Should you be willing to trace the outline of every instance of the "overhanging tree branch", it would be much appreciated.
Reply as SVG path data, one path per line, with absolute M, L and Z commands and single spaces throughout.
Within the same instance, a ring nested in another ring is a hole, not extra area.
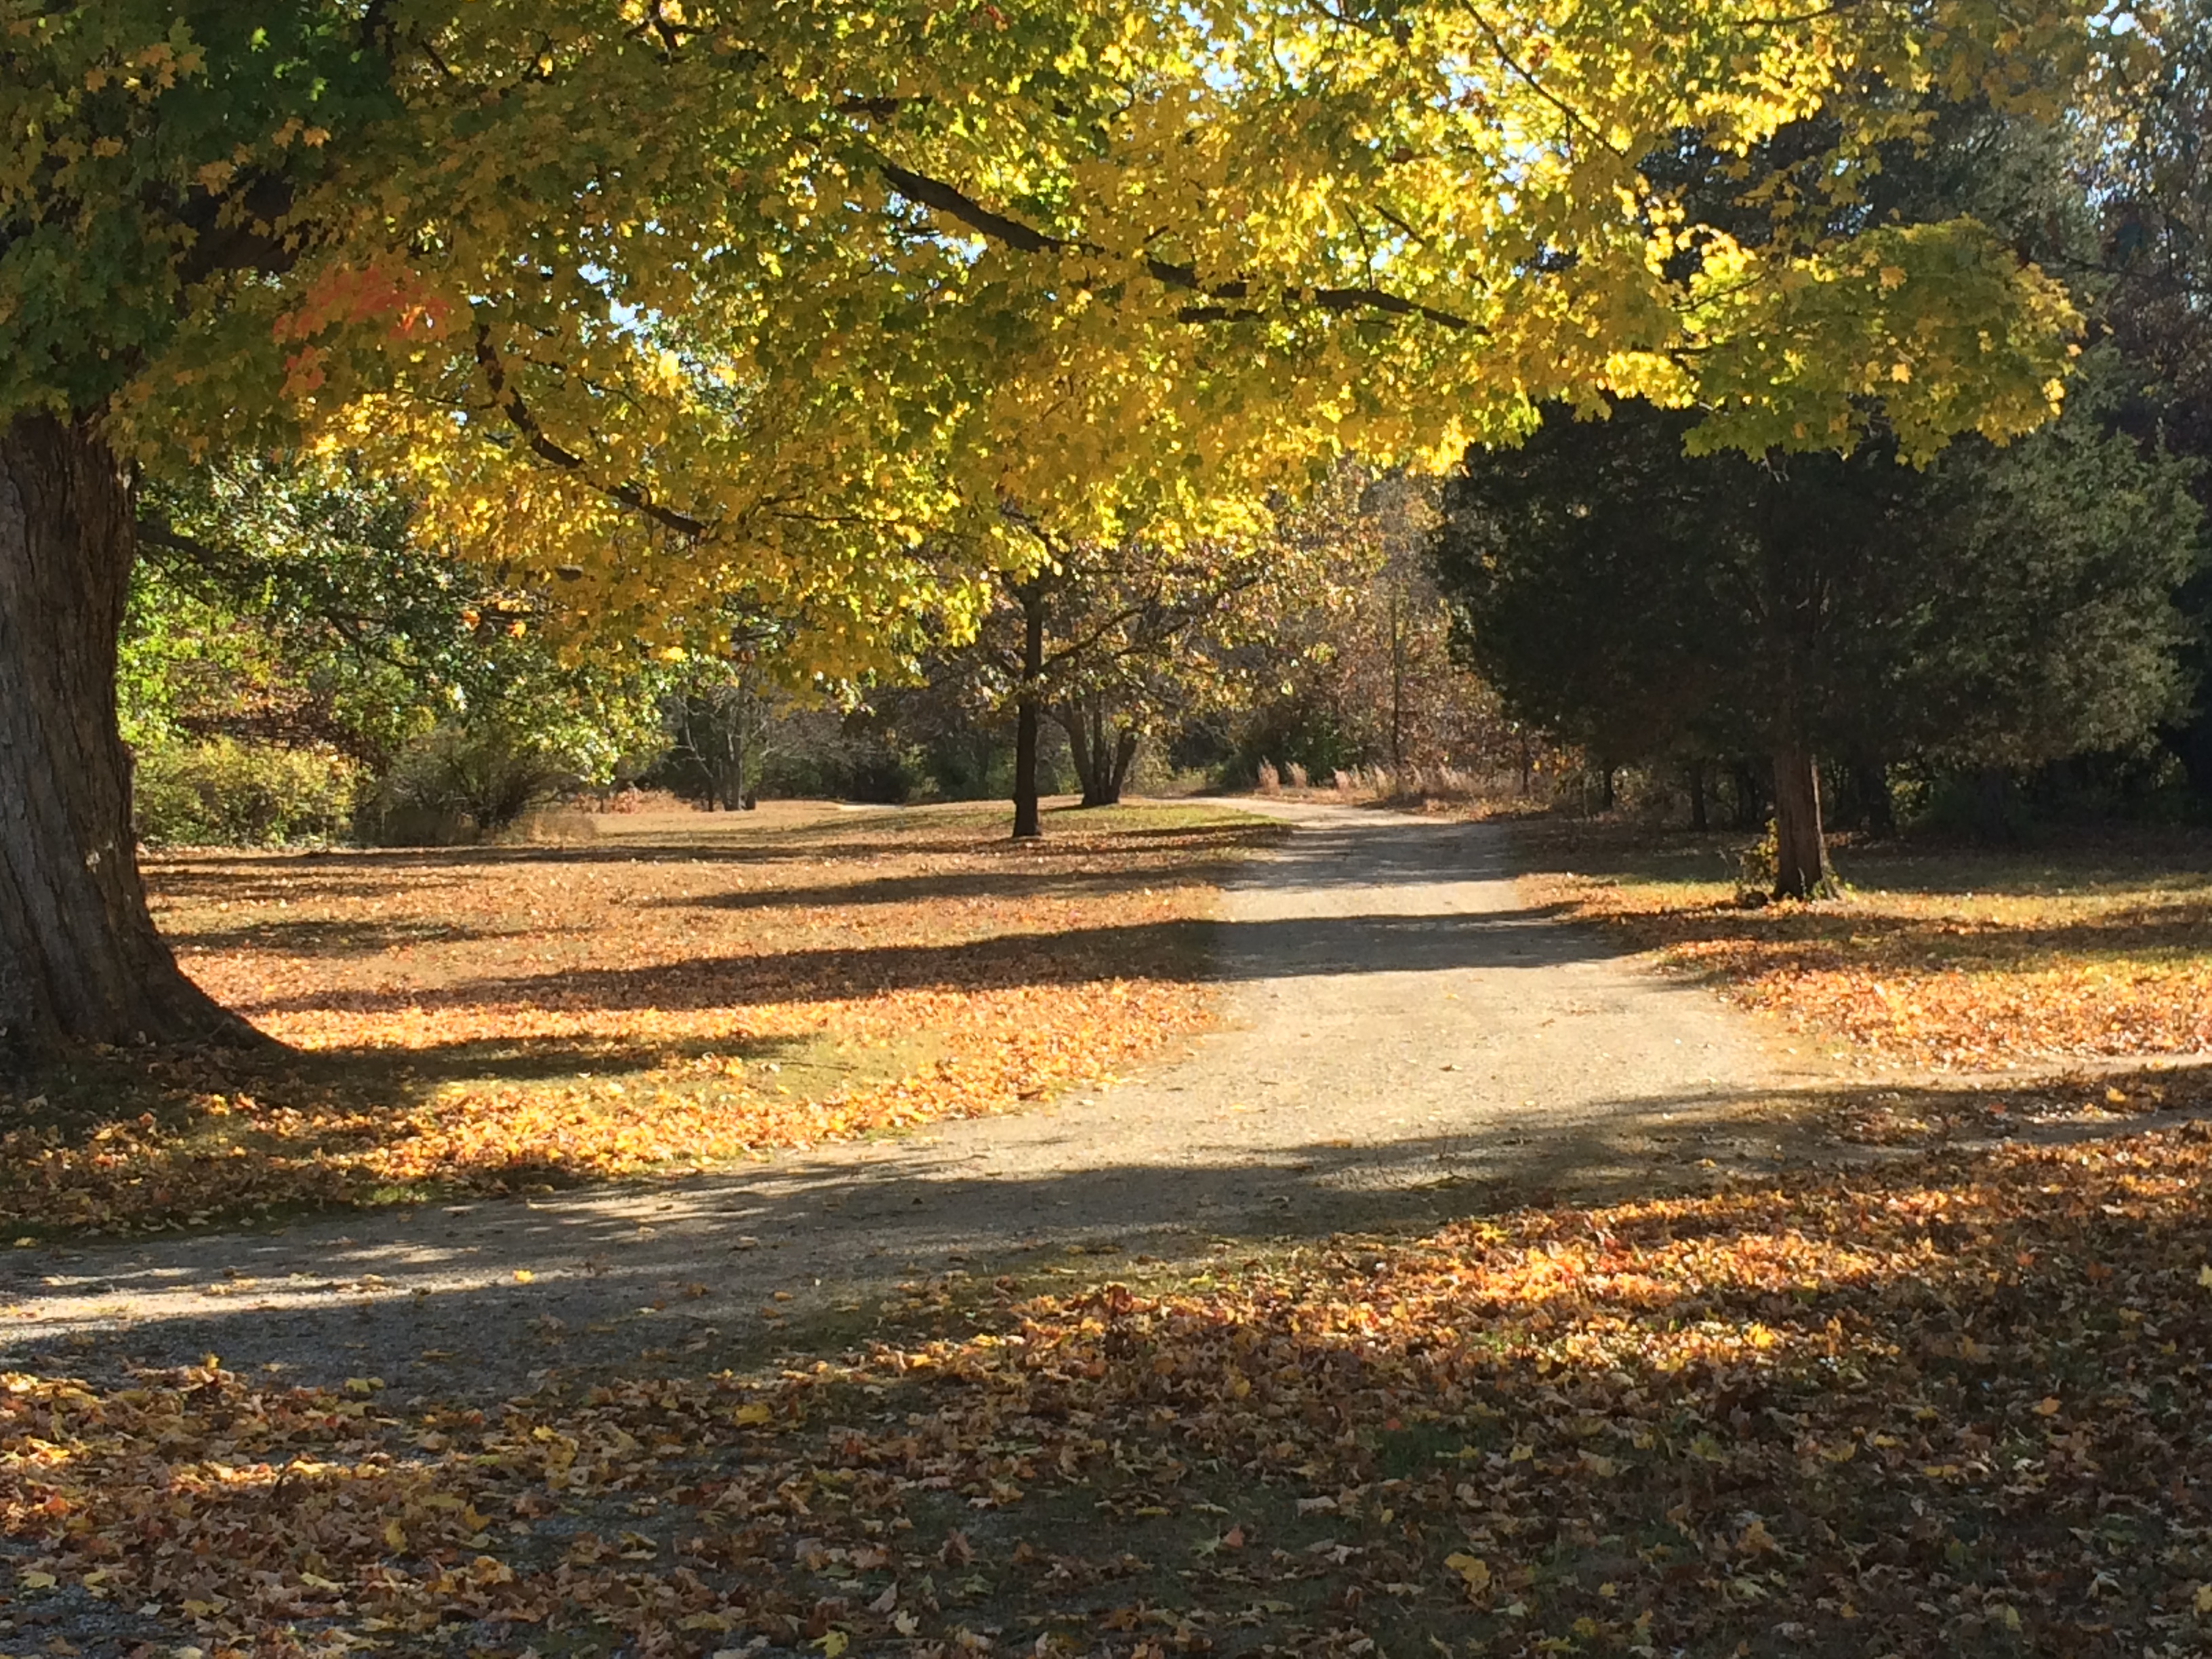
M 591 477 L 584 458 L 560 445 L 544 431 L 517 388 L 510 383 L 488 326 L 480 322 L 476 326 L 474 351 L 495 404 L 538 458 L 562 471 L 575 474 L 611 499 L 680 534 L 695 538 L 705 536 L 711 526 L 705 521 L 655 502 L 642 486 L 626 481 L 609 484 Z
M 1100 258 L 1117 257 L 1098 244 L 1055 236 L 988 208 L 948 183 L 885 161 L 878 169 L 887 184 L 909 200 L 943 214 L 989 240 L 1024 253 L 1071 252 Z M 1250 302 L 1254 287 L 1243 280 L 1205 284 L 1194 267 L 1147 256 L 1140 261 L 1147 274 L 1168 289 L 1201 295 L 1206 302 L 1185 307 L 1176 314 L 1184 322 L 1202 323 L 1255 319 L 1267 313 Z M 1456 331 L 1476 326 L 1470 319 L 1374 286 L 1289 288 L 1281 295 L 1287 304 L 1308 303 L 1337 314 L 1364 310 L 1425 320 Z

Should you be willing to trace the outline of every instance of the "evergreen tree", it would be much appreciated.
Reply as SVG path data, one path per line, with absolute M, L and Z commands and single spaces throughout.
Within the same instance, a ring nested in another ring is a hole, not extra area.
M 1829 886 L 1815 757 L 1892 759 L 1915 753 L 1956 763 L 2015 764 L 2137 740 L 2184 702 L 2179 648 L 2187 631 L 2172 595 L 2199 562 L 2199 518 L 2185 465 L 2106 430 L 2086 399 L 2051 429 L 2006 448 L 1962 441 L 1924 471 L 1901 465 L 1887 444 L 1866 444 L 1850 455 L 1686 456 L 1684 416 L 1627 403 L 1592 422 L 1555 406 L 1519 449 L 1472 451 L 1449 485 L 1434 552 L 1468 658 L 1498 684 L 1512 709 L 1615 762 L 1760 752 L 1771 764 L 1778 844 L 1777 896 L 1806 897 Z

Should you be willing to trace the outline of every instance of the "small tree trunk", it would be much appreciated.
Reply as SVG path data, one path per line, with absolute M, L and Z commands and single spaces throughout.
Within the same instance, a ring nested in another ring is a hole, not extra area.
M 1710 829 L 1706 785 L 1707 766 L 1704 759 L 1690 762 L 1686 770 L 1691 817 L 1690 829 L 1695 832 L 1704 832 Z
M 2011 775 L 2003 768 L 1986 767 L 1978 769 L 1972 778 L 1972 829 L 1977 840 L 1998 844 L 2018 838 L 2013 811 L 2014 790 Z
M 258 1036 L 186 979 L 150 920 L 137 865 L 131 814 L 130 758 L 117 730 L 114 696 L 118 634 L 136 552 L 129 489 L 119 464 L 89 427 L 28 414 L 0 427 L 0 1047 L 47 1053 L 73 1042 L 248 1041 Z
M 1024 617 L 1023 675 L 1018 695 L 1013 796 L 1014 819 L 1012 835 L 1018 839 L 1039 837 L 1042 832 L 1038 773 L 1042 687 L 1045 596 L 1041 582 L 1031 582 L 1018 591 Z
M 1393 773 L 1402 776 L 1404 766 L 1404 684 L 1406 666 L 1401 593 L 1394 579 L 1390 591 L 1391 746 Z
M 1118 735 L 1110 779 L 1112 804 L 1119 804 L 1132 772 L 1141 745 L 1142 734 L 1135 726 L 1121 729 Z
M 1853 793 L 1857 799 L 1858 813 L 1863 827 L 1874 836 L 1886 837 L 1894 834 L 1896 826 L 1893 802 L 1890 792 L 1887 768 L 1881 761 L 1863 756 L 1856 757 L 1849 763 Z
M 1118 805 L 1126 766 L 1115 745 L 1109 742 L 1104 700 L 1094 696 L 1076 709 L 1066 725 L 1083 790 L 1082 805 L 1085 808 L 1101 808 Z
M 732 775 L 728 789 L 727 808 L 733 811 L 743 809 L 747 795 L 746 778 L 749 768 L 748 724 L 750 715 L 746 690 L 741 681 L 732 697 L 732 719 L 731 736 Z
M 1775 793 L 1776 869 L 1774 896 L 1784 900 L 1831 896 L 1836 887 L 1826 855 L 1817 766 L 1809 749 L 1800 740 L 1786 740 L 1778 745 L 1773 759 Z
M 1733 799 L 1732 806 L 1732 828 L 1741 831 L 1753 831 L 1759 829 L 1763 817 L 1763 801 L 1756 769 L 1747 761 L 1738 760 L 1730 768 Z
M 1100 720 L 1096 708 L 1086 702 L 1064 706 L 1056 716 L 1069 741 L 1071 760 L 1081 787 L 1081 805 L 1087 809 L 1111 804 L 1106 773 L 1107 757 L 1097 735 Z
M 1094 779 L 1086 781 L 1083 799 L 1085 806 L 1109 807 L 1118 803 L 1118 791 L 1113 774 L 1112 757 L 1109 744 L 1105 708 L 1102 699 L 1092 699 L 1089 713 L 1089 733 L 1095 771 Z

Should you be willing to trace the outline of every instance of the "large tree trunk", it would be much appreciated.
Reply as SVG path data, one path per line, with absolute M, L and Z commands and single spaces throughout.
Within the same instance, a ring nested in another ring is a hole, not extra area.
M 1830 896 L 1835 890 L 1834 879 L 1826 860 L 1817 767 L 1812 753 L 1802 741 L 1786 739 L 1778 744 L 1774 757 L 1776 860 L 1774 896 L 1788 900 Z
M 1041 582 L 1033 581 L 1018 591 L 1024 617 L 1023 674 L 1018 694 L 1013 796 L 1014 818 L 1012 835 L 1017 839 L 1038 837 L 1042 833 L 1038 774 L 1042 690 L 1045 596 Z
M 113 697 L 118 636 L 135 554 L 129 486 L 116 459 L 89 428 L 33 414 L 0 427 L 0 1044 L 46 1053 L 72 1043 L 181 1042 L 251 1038 L 252 1032 L 186 980 L 151 922 L 136 862 L 128 754 L 118 735 Z

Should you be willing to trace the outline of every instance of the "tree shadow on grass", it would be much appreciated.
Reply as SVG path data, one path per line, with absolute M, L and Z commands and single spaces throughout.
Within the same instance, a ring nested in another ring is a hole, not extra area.
M 844 882 L 750 886 L 704 894 L 660 897 L 649 901 L 654 908 L 714 911 L 751 911 L 790 907 L 915 904 L 945 900 L 1020 898 L 1025 896 L 1109 896 L 1157 889 L 1164 885 L 1223 885 L 1241 874 L 1242 863 L 1225 857 L 1194 862 L 1097 867 L 1095 861 L 1070 860 L 1062 864 L 1013 865 L 986 870 L 939 871 L 856 878 Z M 1211 844 L 1236 851 L 1258 843 L 1230 837 Z
M 1596 933 L 1556 927 L 1554 906 L 1499 911 L 1220 921 L 1180 921 L 990 936 L 951 945 L 855 946 L 692 959 L 635 969 L 584 969 L 377 990 L 341 989 L 240 1001 L 238 1011 L 249 1016 L 307 1012 L 374 1013 L 417 1009 L 428 1013 L 495 1006 L 610 1011 L 678 1011 L 856 1000 L 908 990 L 988 991 L 1152 977 L 1210 977 L 1231 981 L 1347 973 L 1419 972 L 1469 968 L 1539 968 L 1620 955 Z
M 290 957 L 351 957 L 375 955 L 400 947 L 471 942 L 572 933 L 577 930 L 538 926 L 528 929 L 479 927 L 426 918 L 362 919 L 306 918 L 293 920 L 268 919 L 219 927 L 169 927 L 163 936 L 181 952 L 252 951 Z
M 2132 905 L 2091 918 L 2052 924 L 1915 917 L 1890 914 L 1775 907 L 1752 910 L 1726 904 L 1689 906 L 1632 915 L 1625 925 L 1662 948 L 1732 948 L 1772 962 L 1773 967 L 1803 971 L 1888 964 L 1917 967 L 1923 970 L 2029 969 L 2050 963 L 2146 957 L 2186 957 L 2212 952 L 2212 898 Z
M 1835 836 L 1832 848 L 1841 874 L 1855 887 L 1875 894 L 2025 896 L 2131 890 L 2146 884 L 2212 893 L 2212 831 L 2147 828 L 2084 833 L 2054 831 L 2030 845 L 1985 845 L 1925 836 L 1873 839 L 1848 836 Z M 1688 832 L 1618 823 L 1521 821 L 1510 826 L 1515 855 L 1525 871 L 1662 882 L 1725 882 L 1735 876 L 1737 854 L 1756 837 L 1746 832 Z
M 654 1297 L 696 1279 L 708 1286 L 685 1319 L 760 1328 L 752 1314 L 773 1290 L 805 1291 L 808 1305 L 954 1265 L 979 1279 L 1023 1265 L 1087 1267 L 1090 1256 L 1200 1261 L 1219 1247 L 1269 1249 L 1348 1233 L 1388 1240 L 1562 1201 L 1614 1206 L 1682 1196 L 1684 1206 L 1615 1212 L 1603 1224 L 1611 1249 L 1632 1252 L 1673 1242 L 1727 1238 L 1776 1194 L 1844 1194 L 1847 1206 L 1799 1218 L 1808 1237 L 1841 1237 L 1876 1211 L 1879 1225 L 1944 1250 L 1979 1225 L 1965 1198 L 1895 1205 L 2023 1149 L 2120 1139 L 2156 1127 L 2179 1133 L 2212 1111 L 2212 1071 L 2124 1075 L 2119 1083 L 2145 1109 L 2155 1087 L 2166 1109 L 2034 1122 L 2035 1108 L 2092 1105 L 2030 1095 L 1952 1088 L 1832 1089 L 1787 1099 L 1717 1089 L 1626 1098 L 1455 1136 L 1193 1149 L 1171 1164 L 1117 1159 L 1108 1147 L 1091 1166 L 996 1175 L 971 1141 L 922 1138 L 792 1154 L 734 1171 L 581 1185 L 556 1156 L 519 1157 L 495 1172 L 517 1191 L 542 1183 L 548 1194 L 529 1203 L 488 1198 L 452 1212 L 414 1205 L 300 1222 L 283 1234 L 58 1247 L 85 1268 L 55 1276 L 52 1255 L 0 1259 L 28 1303 L 86 1293 L 77 1279 L 119 1292 L 234 1267 L 248 1274 L 381 1275 L 390 1296 L 368 1309 L 289 1298 L 265 1332 L 240 1328 L 235 1306 L 196 1308 L 164 1341 L 184 1355 L 222 1337 L 216 1351 L 281 1359 L 288 1334 L 319 1343 L 372 1315 L 394 1332 L 408 1328 L 410 1274 L 431 1283 L 459 1267 L 503 1279 L 521 1267 L 548 1286 L 515 1298 L 514 1329 L 549 1311 L 570 1325 L 629 1318 Z M 1826 1133 L 1877 1099 L 1939 1127 L 1915 1146 L 1883 1147 L 1835 1140 Z M 402 1099 L 435 1073 L 368 1068 Z M 1796 1317 L 1785 1274 L 1762 1307 L 1765 1318 Z M 440 1316 L 467 1307 L 439 1293 Z M 369 1056 L 331 1057 L 358 1069 Z
M 709 838 L 616 839 L 568 846 L 502 845 L 434 848 L 148 854 L 144 865 L 166 903 L 258 904 L 315 899 L 366 900 L 388 897 L 442 882 L 472 883 L 485 871 L 539 868 L 584 871 L 648 864 L 733 866 L 768 869 L 935 855 L 988 858 L 991 869 L 741 890 L 695 900 L 656 900 L 655 903 L 754 908 L 785 903 L 886 902 L 945 896 L 1015 896 L 1044 890 L 1115 892 L 1168 881 L 1216 881 L 1234 872 L 1237 857 L 1278 844 L 1288 832 L 1273 822 L 1110 827 L 1035 842 L 978 836 L 953 823 L 925 818 L 906 832 L 834 821 L 760 831 L 740 841 Z M 1098 860 L 1117 854 L 1161 854 L 1161 862 L 1103 871 Z M 1195 864 L 1187 861 L 1194 853 L 1220 855 Z
M 1754 969 L 1789 975 L 1850 969 L 1917 973 L 2013 972 L 2133 961 L 2185 963 L 2212 954 L 2212 839 L 2171 835 L 2100 838 L 2026 852 L 1878 842 L 1838 860 L 1857 889 L 1841 899 L 1808 905 L 1746 906 L 1697 894 L 1729 874 L 1714 852 L 1725 840 L 1596 826 L 1544 826 L 1515 830 L 1516 852 L 1525 872 L 1651 886 L 1610 920 L 1642 945 L 1679 952 L 1687 964 L 1723 980 Z M 1923 904 L 1923 900 L 2015 900 L 1998 915 Z

